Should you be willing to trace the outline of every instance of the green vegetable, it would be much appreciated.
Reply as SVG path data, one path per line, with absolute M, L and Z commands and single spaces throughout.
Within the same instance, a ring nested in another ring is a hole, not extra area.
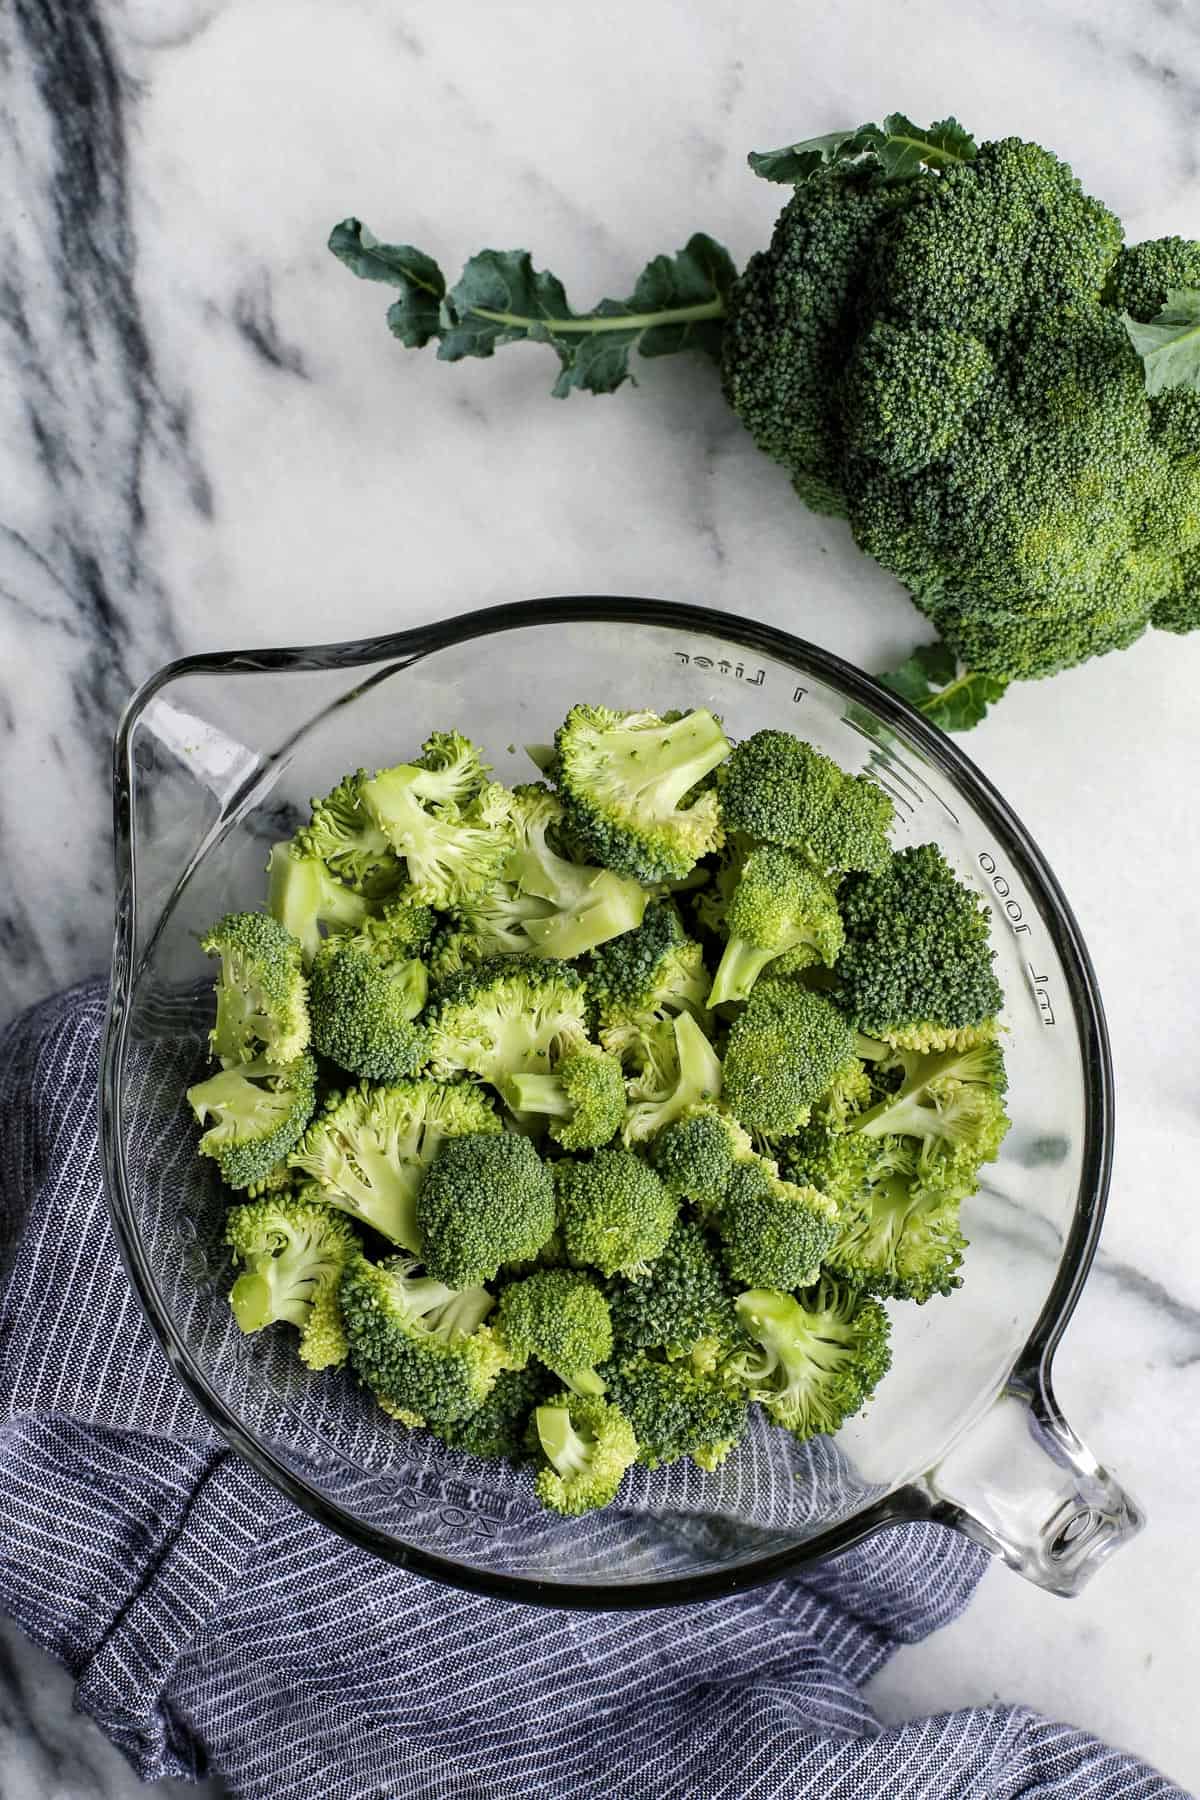
M 837 1235 L 837 1205 L 813 1186 L 798 1186 L 780 1177 L 771 1164 L 756 1159 L 739 1162 L 733 1169 L 714 1220 L 730 1277 L 741 1286 L 770 1287 L 789 1290 L 814 1283 Z
M 832 965 L 842 945 L 843 933 L 834 891 L 798 852 L 767 844 L 745 858 L 740 879 L 723 914 L 727 942 L 708 998 L 711 1007 L 746 999 L 762 972 L 779 959 L 787 957 L 789 974 L 812 964 Z
M 680 1218 L 648 1273 L 635 1280 L 621 1282 L 611 1302 L 612 1331 L 623 1350 L 659 1349 L 672 1358 L 689 1354 L 702 1339 L 731 1343 L 737 1327 L 731 1294 L 717 1250 L 704 1230 L 696 1221 Z
M 985 717 L 989 706 L 1004 696 L 1008 684 L 1006 680 L 961 668 L 959 660 L 947 644 L 935 643 L 919 647 L 898 668 L 879 677 L 882 683 L 947 732 L 970 729 Z
M 360 930 L 368 918 L 370 907 L 364 896 L 334 877 L 320 857 L 302 855 L 294 843 L 275 844 L 268 863 L 269 879 L 268 911 L 301 944 L 305 969 L 309 967 L 323 940 L 322 929 L 331 932 Z
M 609 1358 L 614 1343 L 609 1305 L 601 1291 L 585 1274 L 563 1269 L 540 1270 L 503 1288 L 497 1315 L 497 1330 L 512 1354 L 522 1360 L 536 1358 L 575 1394 L 602 1394 L 606 1388 L 595 1367 Z
M 402 1409 L 410 1421 L 448 1423 L 467 1418 L 485 1402 L 500 1372 L 507 1366 L 507 1353 L 485 1322 L 495 1303 L 483 1286 L 457 1292 L 433 1278 L 416 1274 L 418 1265 L 402 1257 L 374 1265 L 359 1253 L 350 1257 L 340 1280 L 339 1299 L 353 1370 L 363 1384 L 392 1407 Z
M 724 1063 L 724 1103 L 747 1129 L 768 1138 L 787 1135 L 808 1122 L 813 1106 L 853 1061 L 854 1033 L 848 1021 L 829 1000 L 782 978 L 769 978 L 757 983 L 744 1011 L 734 1020 L 729 1032 Z
M 717 1375 L 697 1368 L 691 1360 L 666 1361 L 639 1351 L 605 1367 L 610 1396 L 631 1424 L 638 1446 L 638 1460 L 651 1468 L 671 1463 L 688 1454 L 703 1469 L 717 1468 L 741 1438 L 746 1422 L 746 1398 Z
M 874 870 L 886 865 L 893 808 L 889 797 L 866 777 L 846 775 L 837 764 L 810 745 L 785 732 L 767 728 L 740 742 L 717 776 L 721 817 L 727 829 L 768 843 L 798 849 L 823 871 Z
M 310 1029 L 300 943 L 268 914 L 257 912 L 229 913 L 203 936 L 200 948 L 221 960 L 216 987 L 217 1014 L 210 1038 L 211 1053 L 226 1066 L 255 1061 L 261 1054 L 278 1063 L 293 1063 L 308 1047 Z
M 243 1268 L 228 1297 L 240 1330 L 250 1334 L 282 1319 L 300 1329 L 298 1352 L 306 1366 L 315 1370 L 345 1362 L 347 1347 L 338 1304 L 338 1286 L 347 1259 L 359 1246 L 350 1222 L 324 1207 L 289 1197 L 259 1201 L 231 1208 L 226 1219 L 225 1241 Z
M 625 1084 L 619 1060 L 586 1041 L 569 1039 L 550 1073 L 518 1073 L 508 1079 L 503 1091 L 507 1103 L 518 1116 L 541 1115 L 550 1119 L 550 1136 L 566 1150 L 592 1149 L 608 1143 L 622 1126 L 626 1109 Z
M 431 1009 L 428 1020 L 434 1072 L 450 1078 L 466 1071 L 487 1081 L 503 1094 L 513 1076 L 548 1072 L 560 1042 L 576 1043 L 585 1037 L 585 1000 L 579 974 L 565 962 L 523 956 L 488 958 L 445 981 Z
M 739 1323 L 754 1347 L 734 1355 L 725 1367 L 775 1420 L 802 1440 L 821 1433 L 832 1434 L 863 1407 L 890 1365 L 888 1317 L 877 1301 L 825 1279 L 799 1297 L 768 1290 L 749 1290 L 736 1301 Z
M 314 1109 L 317 1073 L 314 1059 L 306 1052 L 291 1063 L 278 1063 L 264 1057 L 234 1065 L 187 1089 L 187 1100 L 200 1124 L 208 1126 L 199 1140 L 199 1152 L 214 1159 L 226 1184 L 243 1190 L 268 1178 L 302 1135 Z
M 629 1422 L 617 1408 L 599 1397 L 563 1393 L 538 1406 L 533 1416 L 540 1466 L 534 1482 L 537 1498 L 550 1510 L 569 1517 L 608 1505 L 614 1498 L 625 1472 L 637 1457 L 637 1441 Z
M 416 1199 L 416 1218 L 424 1263 L 429 1274 L 455 1288 L 468 1288 L 493 1279 L 503 1264 L 535 1257 L 555 1230 L 555 1195 L 551 1173 L 527 1138 L 484 1131 L 447 1138 L 426 1173 Z
M 565 1159 L 553 1165 L 560 1227 L 568 1261 L 574 1264 L 595 1267 L 605 1275 L 640 1275 L 664 1250 L 677 1214 L 677 1204 L 648 1164 L 628 1149 L 601 1149 L 586 1160 Z
M 335 935 L 319 947 L 310 970 L 310 1005 L 314 1048 L 348 1072 L 390 1082 L 413 1074 L 429 1059 L 428 1037 L 416 1022 L 427 1001 L 429 979 L 407 929 L 397 927 L 394 917 L 369 922 L 360 933 Z M 420 913 L 426 909 L 402 909 L 402 918 L 411 910 Z
M 656 1027 L 651 1056 L 642 1074 L 626 1084 L 631 1103 L 621 1133 L 626 1144 L 648 1141 L 692 1108 L 719 1099 L 722 1087 L 722 1069 L 719 1055 L 692 1014 L 686 1011 Z
M 752 1139 L 732 1115 L 711 1102 L 702 1102 L 688 1107 L 656 1134 L 649 1147 L 650 1159 L 666 1186 L 674 1194 L 693 1201 L 707 1212 L 719 1205 L 735 1164 L 753 1156 Z

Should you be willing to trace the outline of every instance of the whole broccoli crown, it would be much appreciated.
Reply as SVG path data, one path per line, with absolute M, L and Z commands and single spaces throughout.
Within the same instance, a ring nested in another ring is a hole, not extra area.
M 664 1361 L 640 1351 L 605 1366 L 603 1372 L 610 1396 L 631 1424 L 638 1446 L 638 1460 L 650 1468 L 676 1461 L 684 1455 L 706 1458 L 702 1466 L 711 1468 L 741 1439 L 746 1423 L 745 1395 L 715 1376 L 703 1373 L 689 1360 Z
M 216 1161 L 222 1177 L 229 1186 L 242 1189 L 264 1180 L 300 1139 L 313 1113 L 316 1096 L 317 1068 L 313 1057 L 307 1052 L 291 1063 L 279 1064 L 264 1057 L 226 1069 L 189 1089 L 186 1096 L 200 1124 L 213 1120 L 200 1139 L 199 1150 Z
M 688 1353 L 702 1338 L 731 1343 L 737 1326 L 733 1306 L 719 1257 L 705 1230 L 692 1220 L 679 1219 L 649 1273 L 634 1281 L 622 1284 L 610 1302 L 613 1331 L 623 1353 L 639 1349 L 660 1349 L 673 1358 Z
M 480 1407 L 464 1417 L 449 1421 L 430 1421 L 431 1428 L 442 1442 L 452 1448 L 487 1461 L 503 1458 L 516 1462 L 526 1460 L 529 1454 L 526 1441 L 533 1408 L 550 1392 L 553 1381 L 545 1370 L 533 1364 L 519 1370 L 505 1369 L 500 1372 L 490 1392 Z
M 609 1304 L 602 1292 L 587 1275 L 572 1270 L 552 1269 L 535 1272 L 506 1286 L 500 1296 L 497 1317 L 498 1334 L 519 1359 L 537 1358 L 567 1386 L 582 1392 L 601 1392 L 602 1385 L 593 1373 L 597 1364 L 606 1361 L 612 1352 L 613 1334 Z
M 486 958 L 445 981 L 429 1010 L 427 1019 L 435 1073 L 452 1076 L 466 1069 L 500 1087 L 510 1075 L 549 1071 L 552 1051 L 560 1039 L 574 1040 L 585 1036 L 585 997 L 580 975 L 565 962 L 522 956 Z
M 716 1219 L 726 1265 L 732 1278 L 741 1285 L 789 1290 L 810 1285 L 818 1279 L 823 1261 L 837 1235 L 837 1205 L 814 1186 L 800 1187 L 780 1177 L 758 1160 L 736 1164 L 731 1173 Z
M 482 1405 L 507 1362 L 506 1351 L 483 1321 L 493 1301 L 484 1289 L 457 1295 L 437 1281 L 413 1276 L 414 1264 L 398 1259 L 386 1264 L 372 1264 L 359 1254 L 349 1257 L 340 1280 L 339 1299 L 353 1370 L 362 1382 L 390 1406 L 439 1424 L 465 1418 Z
M 395 949 L 385 933 L 363 933 L 329 938 L 316 953 L 310 973 L 310 1008 L 315 1049 L 349 1072 L 386 1082 L 412 1075 L 429 1057 L 428 1037 L 415 1022 L 426 1001 L 429 980 L 423 964 L 406 949 Z
M 1004 996 L 993 971 L 988 910 L 978 895 L 956 878 L 937 845 L 925 844 L 894 852 L 883 872 L 848 878 L 839 896 L 846 939 L 835 967 L 838 1000 L 862 1031 L 885 1039 L 925 1028 L 940 1032 L 980 1026 L 998 1012 Z
M 296 834 L 295 845 L 301 855 L 320 859 L 336 878 L 363 895 L 374 900 L 399 888 L 405 872 L 387 837 L 368 813 L 362 798 L 361 783 L 366 780 L 365 770 L 347 776 L 323 799 L 312 799 L 310 823 Z
M 645 883 L 686 877 L 699 858 L 720 845 L 722 833 L 715 795 L 707 790 L 690 799 L 692 792 L 729 753 L 729 745 L 716 718 L 705 710 L 668 721 L 651 712 L 625 713 L 583 704 L 573 707 L 555 738 L 554 777 L 563 801 L 568 829 L 595 862 Z
M 416 1196 L 426 1170 L 445 1139 L 469 1133 L 500 1133 L 500 1121 L 486 1096 L 475 1086 L 417 1079 L 374 1088 L 365 1083 L 343 1094 L 333 1094 L 290 1157 L 291 1166 L 309 1176 L 319 1187 L 325 1203 L 343 1209 L 406 1250 L 419 1254 L 422 1245 L 416 1219 Z
M 832 1002 L 785 979 L 767 978 L 757 983 L 744 1010 L 731 1025 L 724 1058 L 724 1101 L 745 1129 L 771 1137 L 788 1135 L 807 1123 L 813 1106 L 853 1060 L 854 1038 L 851 1025 Z
M 741 741 L 717 773 L 721 812 L 726 828 L 774 844 L 801 850 L 820 868 L 833 871 L 878 869 L 886 865 L 893 806 L 887 794 L 865 777 L 847 775 L 835 762 L 792 734 L 767 728 Z
M 922 468 L 942 457 L 962 432 L 967 416 L 992 379 L 994 364 L 986 345 L 970 335 L 945 328 L 900 327 L 881 319 L 859 340 L 845 379 L 846 452 L 874 460 L 903 476 Z
M 648 1164 L 628 1149 L 600 1149 L 586 1160 L 563 1159 L 553 1166 L 560 1227 L 569 1262 L 598 1268 L 604 1275 L 639 1274 L 663 1252 L 677 1214 L 677 1203 Z
M 230 1304 L 241 1330 L 250 1334 L 277 1320 L 285 1320 L 301 1328 L 299 1355 L 308 1367 L 318 1369 L 345 1361 L 347 1348 L 337 1303 L 337 1288 L 347 1257 L 359 1248 L 355 1233 L 347 1220 L 323 1207 L 288 1197 L 282 1201 L 260 1201 L 231 1208 L 226 1217 L 225 1241 L 244 1270 L 231 1288 Z
M 426 1173 L 416 1199 L 416 1216 L 424 1263 L 430 1275 L 455 1288 L 468 1288 L 494 1278 L 501 1264 L 534 1258 L 555 1230 L 555 1196 L 552 1175 L 528 1139 L 514 1134 L 484 1132 L 447 1137 Z
M 607 1144 L 621 1127 L 625 1111 L 625 1087 L 620 1061 L 590 1044 L 580 1043 L 560 1058 L 554 1072 L 570 1110 L 567 1118 L 553 1121 L 550 1126 L 550 1136 L 566 1150 L 588 1149 Z
M 736 1308 L 740 1324 L 755 1348 L 735 1355 L 726 1366 L 774 1419 L 802 1440 L 817 1434 L 833 1434 L 864 1405 L 890 1366 L 889 1321 L 879 1302 L 827 1278 L 798 1297 L 772 1290 L 751 1290 L 738 1297 Z
M 701 1103 L 687 1108 L 657 1134 L 650 1147 L 650 1159 L 669 1191 L 709 1209 L 715 1208 L 723 1197 L 735 1160 L 744 1160 L 753 1154 L 752 1140 L 733 1116 L 711 1103 Z
M 974 1179 L 948 1165 L 949 1181 L 922 1177 L 917 1146 L 900 1137 L 870 1140 L 851 1134 L 864 1152 L 862 1173 L 851 1191 L 840 1198 L 837 1237 L 825 1259 L 828 1270 L 856 1289 L 883 1297 L 907 1298 L 921 1304 L 932 1296 L 949 1294 L 962 1283 L 959 1270 L 967 1243 L 960 1228 L 960 1203 L 974 1188 Z
M 291 1063 L 307 1049 L 310 1033 L 307 993 L 301 944 L 270 913 L 244 912 L 225 915 L 200 940 L 203 951 L 221 959 L 217 987 L 217 1016 L 210 1038 L 213 1054 L 225 1065 L 253 1061 L 261 1052 L 276 1062 Z
M 534 1481 L 537 1497 L 544 1506 L 565 1516 L 575 1516 L 610 1504 L 628 1467 L 636 1460 L 638 1445 L 630 1423 L 618 1409 L 600 1397 L 563 1393 L 538 1404 L 533 1418 L 534 1438 L 542 1462 Z
M 362 929 L 369 916 L 369 904 L 365 897 L 335 877 L 318 857 L 302 854 L 295 843 L 280 842 L 273 846 L 269 860 L 268 911 L 301 945 L 306 968 L 323 942 L 322 927 L 334 931 Z

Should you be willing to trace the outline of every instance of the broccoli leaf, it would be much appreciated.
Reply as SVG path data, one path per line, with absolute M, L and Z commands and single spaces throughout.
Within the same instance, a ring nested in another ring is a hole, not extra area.
M 967 670 L 960 673 L 956 656 L 945 644 L 939 642 L 919 647 L 898 669 L 879 677 L 881 684 L 897 694 L 934 723 L 946 731 L 969 730 L 983 720 L 989 705 L 1003 697 L 1007 683 L 998 678 Z
M 441 333 L 440 309 L 445 290 L 445 280 L 435 261 L 411 246 L 382 244 L 357 219 L 349 218 L 335 226 L 329 238 L 329 249 L 360 278 L 388 283 L 401 289 L 401 297 L 388 310 L 388 326 L 406 347 L 419 348 Z
M 389 311 L 389 325 L 407 346 L 418 348 L 439 337 L 438 359 L 448 361 L 490 356 L 498 346 L 525 341 L 546 343 L 557 353 L 561 369 L 552 393 L 564 398 L 574 387 L 596 393 L 611 393 L 630 377 L 629 358 L 635 348 L 648 358 L 695 348 L 717 357 L 727 296 L 737 274 L 728 252 L 704 234 L 695 234 L 674 257 L 659 255 L 645 267 L 627 301 L 603 300 L 590 313 L 572 313 L 562 282 L 550 272 L 535 270 L 529 252 L 485 250 L 468 261 L 458 282 L 448 293 L 436 262 L 408 246 L 382 245 L 354 219 L 335 227 L 329 247 L 357 276 L 398 285 L 403 297 Z
M 1200 290 L 1185 288 L 1168 290 L 1166 304 L 1154 320 L 1141 323 L 1126 312 L 1120 316 L 1134 347 L 1144 362 L 1146 391 L 1151 396 L 1176 387 L 1200 391 Z
M 853 161 L 869 155 L 878 161 L 888 181 L 907 179 L 924 168 L 937 169 L 972 160 L 977 150 L 974 138 L 952 117 L 922 129 L 901 113 L 887 115 L 882 127 L 869 123 L 853 130 L 830 133 L 770 152 L 752 152 L 748 158 L 751 169 L 765 179 L 797 185 L 805 181 L 820 168 L 836 162 Z

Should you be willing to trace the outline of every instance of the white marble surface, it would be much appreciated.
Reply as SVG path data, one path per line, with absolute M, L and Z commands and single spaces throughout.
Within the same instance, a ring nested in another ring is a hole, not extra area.
M 534 349 L 452 369 L 393 345 L 383 324 L 384 290 L 354 283 L 323 248 L 330 224 L 350 212 L 437 255 L 449 270 L 486 241 L 528 245 L 582 304 L 631 280 L 647 256 L 706 228 L 741 258 L 765 239 L 781 195 L 747 174 L 744 151 L 902 108 L 918 118 L 954 111 L 980 134 L 1045 137 L 1125 219 L 1132 237 L 1200 230 L 1200 7 L 1187 0 L 1033 0 L 737 6 L 726 0 L 627 0 L 556 14 L 522 0 L 455 9 L 416 0 L 18 0 L 1 14 L 3 254 L 0 306 L 0 1015 L 105 961 L 109 927 L 108 739 L 119 705 L 142 675 L 180 651 L 363 635 L 526 594 L 600 590 L 692 599 L 776 622 L 877 668 L 929 634 L 895 585 L 856 553 L 843 527 L 805 514 L 725 409 L 709 369 L 685 359 L 645 367 L 641 387 L 604 400 L 550 401 L 551 360 Z M 1121 1095 L 1114 1197 L 1099 1264 L 1058 1361 L 1061 1396 L 1076 1425 L 1147 1504 L 1151 1526 L 1075 1603 L 1052 1600 L 997 1570 L 964 1620 L 931 1642 L 903 1652 L 875 1685 L 878 1706 L 892 1718 L 1003 1696 L 1088 1726 L 1152 1759 L 1182 1784 L 1199 1784 L 1200 1544 L 1193 1473 L 1200 1464 L 1200 1224 L 1195 1211 L 1200 1050 L 1193 774 L 1200 759 L 1200 642 L 1154 636 L 1127 653 L 1011 696 L 968 745 L 1044 846 L 1081 918 L 1109 1007 Z M 9 1635 L 0 1665 L 0 1797 L 132 1794 L 89 1722 L 69 1718 L 66 1689 Z

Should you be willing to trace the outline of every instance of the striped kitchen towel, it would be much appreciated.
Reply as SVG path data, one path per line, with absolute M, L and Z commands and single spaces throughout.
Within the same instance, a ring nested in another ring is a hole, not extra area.
M 898 1644 L 920 1639 L 965 1607 L 985 1564 L 981 1552 L 939 1526 L 899 1527 L 822 1567 L 740 1596 L 666 1610 L 593 1614 L 536 1608 L 453 1591 L 375 1560 L 298 1511 L 224 1444 L 175 1380 L 125 1281 L 106 1213 L 98 1146 L 96 1087 L 105 993 L 94 984 L 43 1003 L 0 1037 L 0 1608 L 75 1675 L 77 1698 L 145 1779 L 216 1772 L 241 1800 L 557 1800 L 966 1800 L 1189 1800 L 1181 1789 L 1119 1750 L 1018 1707 L 975 1708 L 883 1729 L 858 1691 Z

